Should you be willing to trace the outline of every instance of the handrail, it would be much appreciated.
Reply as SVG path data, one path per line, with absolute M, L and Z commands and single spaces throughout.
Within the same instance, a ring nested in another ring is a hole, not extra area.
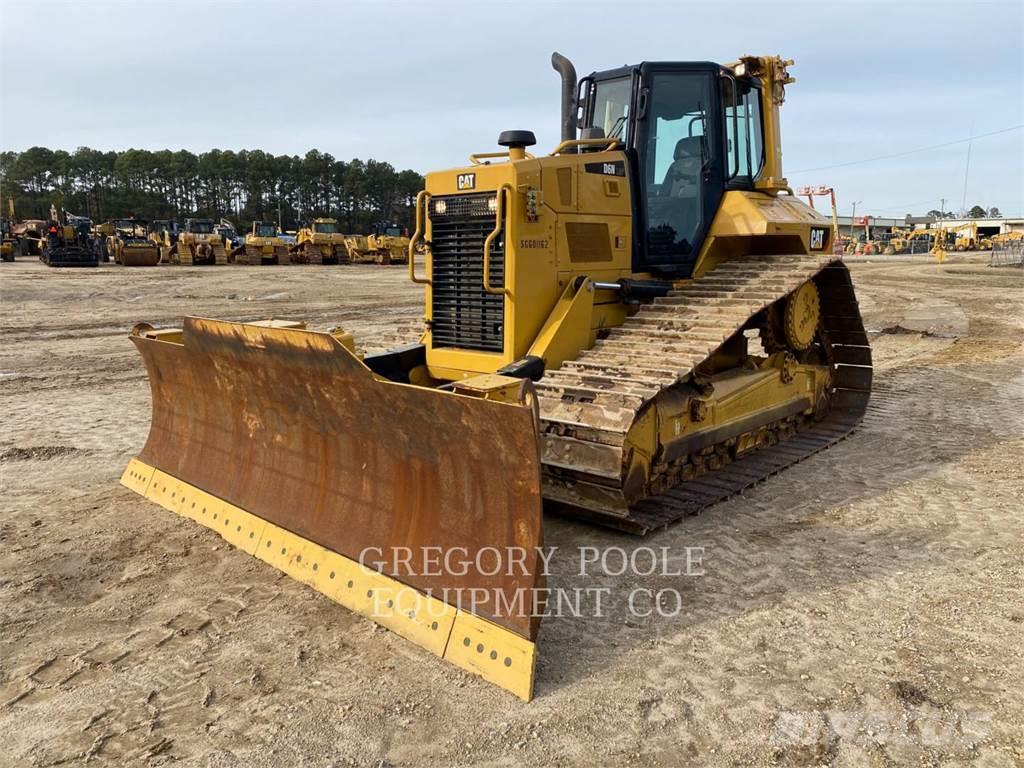
M 416 248 L 425 233 L 426 210 L 429 203 L 430 194 L 425 190 L 421 190 L 416 196 L 415 223 L 415 230 L 408 247 L 408 271 L 410 279 L 413 283 L 431 285 L 431 278 L 417 278 L 415 271 L 415 256 Z
M 591 138 L 589 139 L 574 139 L 563 141 L 550 153 L 552 156 L 560 154 L 566 149 L 570 147 L 577 147 L 606 145 L 604 151 L 609 151 L 621 143 L 618 138 Z
M 475 165 L 488 164 L 480 162 L 482 159 L 505 158 L 510 158 L 510 152 L 506 151 L 499 151 L 497 152 L 484 152 L 471 154 L 469 157 L 470 162 Z M 535 159 L 534 155 L 528 152 L 524 152 L 524 157 L 527 159 Z
M 506 191 L 510 194 L 514 191 L 509 183 L 505 183 L 498 189 L 496 198 L 495 227 L 484 241 L 483 254 L 483 286 L 486 293 L 493 295 L 510 295 L 507 287 L 493 288 L 490 283 L 490 249 L 494 240 L 502 230 L 504 223 L 504 215 L 505 195 Z

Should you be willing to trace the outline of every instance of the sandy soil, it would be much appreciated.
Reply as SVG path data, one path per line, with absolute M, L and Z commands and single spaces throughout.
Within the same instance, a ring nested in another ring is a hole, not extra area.
M 541 629 L 536 699 L 528 705 L 462 672 L 224 544 L 219 537 L 130 493 L 116 483 L 125 463 L 142 446 L 149 424 L 149 392 L 141 362 L 125 335 L 136 321 L 173 325 L 183 313 L 232 319 L 305 318 L 316 329 L 343 323 L 371 350 L 413 335 L 421 312 L 419 292 L 397 267 L 49 270 L 34 261 L 0 265 L 3 310 L 0 355 L 0 761 L 5 766 L 105 764 L 212 766 L 642 765 L 1024 765 L 1024 520 L 1022 512 L 1024 272 L 986 267 L 983 258 L 956 257 L 942 266 L 927 259 L 853 261 L 852 270 L 875 349 L 877 393 L 863 427 L 851 438 L 705 514 L 643 541 L 560 519 L 547 519 L 547 541 L 562 548 L 554 563 L 552 587 L 610 586 L 610 604 L 602 616 L 549 618 Z M 703 575 L 690 577 L 579 575 L 576 546 L 703 548 Z M 680 589 L 685 603 L 675 617 L 635 617 L 625 609 L 631 589 Z

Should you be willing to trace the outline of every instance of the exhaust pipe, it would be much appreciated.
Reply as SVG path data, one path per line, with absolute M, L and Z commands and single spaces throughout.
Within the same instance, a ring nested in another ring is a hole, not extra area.
M 573 140 L 577 139 L 576 132 L 577 89 L 578 86 L 576 71 L 571 61 L 557 52 L 553 52 L 551 59 L 552 67 L 561 75 L 561 141 Z

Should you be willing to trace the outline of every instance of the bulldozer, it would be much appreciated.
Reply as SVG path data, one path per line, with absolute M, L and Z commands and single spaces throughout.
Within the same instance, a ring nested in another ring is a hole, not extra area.
M 279 229 L 275 222 L 259 221 L 253 221 L 251 231 L 246 234 L 243 245 L 233 250 L 231 256 L 235 263 L 252 265 L 267 264 L 289 264 L 289 250 L 287 245 L 281 237 Z
M 100 240 L 103 253 L 112 258 L 115 263 L 127 266 L 156 266 L 160 261 L 160 254 L 158 246 L 150 240 L 146 221 L 132 218 L 124 218 L 105 222 L 97 227 L 97 234 Z
M 154 220 L 149 223 L 147 239 L 157 248 L 159 256 L 159 263 L 171 263 L 173 257 L 176 253 L 178 230 L 177 222 L 169 220 Z
M 419 343 L 361 356 L 350 333 L 187 317 L 179 329 L 136 324 L 130 337 L 148 368 L 153 410 L 148 440 L 122 475 L 122 484 L 165 508 L 217 531 L 226 541 L 462 668 L 529 701 L 533 692 L 538 631 L 546 600 L 542 511 L 551 511 L 636 535 L 655 533 L 847 437 L 863 416 L 872 390 L 871 352 L 847 266 L 833 254 L 833 224 L 796 198 L 783 175 L 780 116 L 792 60 L 748 55 L 728 64 L 653 62 L 594 72 L 579 80 L 570 61 L 556 53 L 551 63 L 561 76 L 561 141 L 547 154 L 532 154 L 533 132 L 503 131 L 496 151 L 474 153 L 466 166 L 429 173 L 416 199 L 415 228 L 407 250 L 409 279 L 424 290 L 426 325 Z
M 183 231 L 178 234 L 177 241 L 172 250 L 172 260 L 183 265 L 223 265 L 228 263 L 228 256 L 224 238 L 215 231 L 212 219 L 194 218 L 187 218 Z
M 299 229 L 296 235 L 296 243 L 290 250 L 290 257 L 293 263 L 331 264 L 348 263 L 349 259 L 345 235 L 338 231 L 338 221 L 332 218 L 316 218 L 309 224 Z
M 380 222 L 373 225 L 371 235 L 354 235 L 345 237 L 345 245 L 350 259 L 353 263 L 402 264 L 407 262 L 409 239 L 399 226 L 386 222 Z
M 405 232 L 398 226 L 387 222 L 383 222 L 374 226 L 374 232 L 367 237 L 367 252 L 371 259 L 377 264 L 403 264 L 407 262 L 409 238 Z

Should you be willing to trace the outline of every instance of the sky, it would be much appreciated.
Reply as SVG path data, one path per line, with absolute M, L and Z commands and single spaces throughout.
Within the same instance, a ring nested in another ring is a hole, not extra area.
M 496 150 L 497 134 L 506 129 L 533 129 L 540 148 L 554 148 L 559 138 L 559 84 L 549 56 L 556 49 L 574 61 L 579 74 L 643 61 L 730 60 L 745 54 L 779 54 L 796 61 L 782 114 L 785 171 L 791 186 L 832 185 L 841 211 L 895 217 L 940 208 L 959 210 L 966 189 L 966 205 L 996 206 L 1006 215 L 1024 215 L 1024 2 L 862 2 L 660 3 L 528 2 L 314 3 L 274 1 L 145 2 L 0 0 L 0 149 L 20 151 L 35 145 L 72 150 L 82 145 L 100 149 L 261 149 L 277 154 L 302 154 L 314 147 L 341 159 L 372 158 L 422 172 L 464 165 L 471 152 Z

